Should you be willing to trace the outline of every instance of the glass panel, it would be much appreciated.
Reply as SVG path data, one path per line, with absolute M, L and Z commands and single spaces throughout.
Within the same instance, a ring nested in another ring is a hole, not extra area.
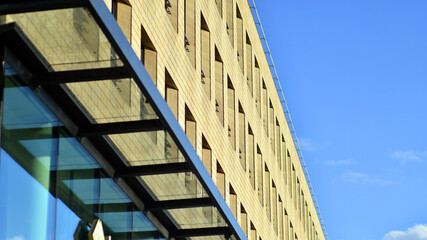
M 70 209 L 64 204 L 61 200 L 57 199 L 57 205 L 56 226 L 56 239 L 67 240 L 75 240 L 73 236 L 74 235 L 77 228 L 81 219 Z
M 55 199 L 44 186 L 37 181 L 8 154 L 1 149 L 0 170 L 0 189 L 2 193 L 0 200 L 0 239 L 15 239 L 19 238 L 26 239 L 47 239 L 54 240 L 55 218 Z
M 3 194 L 0 200 L 1 211 L 0 218 L 0 239 L 10 239 L 21 236 L 27 239 L 53 239 L 55 230 L 55 213 L 56 199 L 49 191 L 53 186 L 50 172 L 56 161 L 56 154 L 55 147 L 58 141 L 57 126 L 60 125 L 55 117 L 45 108 L 28 87 L 19 87 L 18 78 L 13 70 L 6 64 L 3 104 L 2 145 L 0 175 L 0 190 Z
M 98 68 L 122 65 L 107 39 L 87 10 L 83 8 L 75 8 L 27 13 L 6 15 L 6 22 L 16 22 L 30 40 L 40 52 L 52 69 L 56 71 L 63 70 L 69 70 L 93 68 Z
M 80 106 L 89 119 L 94 123 L 101 123 L 116 122 L 131 121 L 149 119 L 156 119 L 158 118 L 143 94 L 133 79 L 123 79 L 119 80 L 108 80 L 88 82 L 60 84 L 69 94 L 78 106 Z
M 90 169 L 99 168 L 99 166 L 85 150 L 75 138 L 65 137 L 61 137 L 59 141 L 58 159 L 58 163 L 57 170 L 69 170 L 86 169 Z
M 127 166 L 135 166 L 153 164 L 184 162 L 185 160 L 170 135 L 165 131 L 153 131 L 149 132 L 142 132 L 126 134 L 117 134 L 105 136 L 112 146 L 118 151 L 119 154 L 125 157 Z
M 126 196 L 126 195 L 117 185 L 111 178 L 102 178 L 100 184 L 101 184 L 100 193 L 100 202 L 101 204 L 116 203 L 128 203 L 132 201 Z
M 103 222 L 106 234 L 122 233 L 126 233 L 130 234 L 132 230 L 132 212 L 108 212 L 100 214 L 100 218 Z
M 215 207 L 198 207 L 196 208 L 175 209 L 169 210 L 163 210 L 168 214 L 175 220 L 176 224 L 179 229 L 203 228 L 222 227 L 227 226 L 223 218 Z
M 154 225 L 147 219 L 147 217 L 140 212 L 133 212 L 133 219 L 132 238 L 133 240 L 152 239 L 162 239 L 166 240 L 167 239 L 161 237 Z
M 190 172 L 185 173 L 163 174 L 157 175 L 140 176 L 139 179 L 142 180 L 144 185 L 151 191 L 152 197 L 156 200 L 175 200 L 180 199 L 195 198 L 208 197 L 208 195 L 197 178 L 194 174 Z

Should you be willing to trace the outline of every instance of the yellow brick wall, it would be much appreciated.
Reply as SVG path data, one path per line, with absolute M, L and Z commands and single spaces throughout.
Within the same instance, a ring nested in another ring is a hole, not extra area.
M 237 215 L 238 222 L 245 227 L 244 232 L 249 233 L 249 239 L 281 239 L 279 232 L 288 230 L 290 222 L 298 239 L 315 239 L 313 232 L 317 232 L 319 239 L 324 239 L 322 231 L 298 155 L 291 135 L 259 36 L 247 0 L 221 0 L 220 11 L 215 1 L 201 0 L 194 0 L 195 22 L 195 66 L 186 50 L 184 42 L 184 0 L 171 1 L 173 10 L 178 14 L 176 19 L 166 12 L 164 0 L 129 0 L 132 7 L 131 36 L 131 45 L 139 57 L 141 53 L 141 32 L 143 27 L 157 51 L 156 73 L 158 90 L 165 97 L 165 71 L 169 73 L 178 90 L 178 122 L 185 131 L 185 106 L 190 110 L 196 122 L 196 150 L 201 160 L 203 151 L 202 134 L 210 147 L 212 155 L 210 165 L 213 181 L 217 182 L 217 161 L 225 172 L 225 199 Z M 18 21 L 21 27 L 25 29 L 31 40 L 44 47 L 41 51 L 56 70 L 69 69 L 78 69 L 84 67 L 109 67 L 120 62 L 111 61 L 112 51 L 105 38 L 100 32 L 87 33 L 99 43 L 98 52 L 91 53 L 90 46 L 75 34 L 69 34 L 77 27 L 72 25 L 73 11 L 64 10 L 62 22 L 55 21 L 35 13 L 26 17 L 10 16 L 6 21 Z M 120 81 L 102 81 L 94 83 L 67 84 L 69 90 L 81 100 L 81 104 L 93 114 L 95 121 L 100 122 L 136 120 L 153 116 L 141 116 L 140 107 L 142 94 L 130 79 L 124 79 Z M 118 146 L 124 146 L 119 149 L 129 160 L 129 164 L 146 164 L 158 161 L 181 161 L 166 158 L 161 150 L 152 152 L 152 148 L 163 149 L 167 138 L 164 132 L 119 135 L 110 138 Z M 168 194 L 203 194 L 194 189 L 189 189 L 184 186 L 186 181 L 195 177 L 179 174 L 177 183 L 173 178 L 160 180 L 148 177 L 143 180 L 165 186 L 174 182 L 177 193 L 171 192 L 158 193 L 166 198 Z M 210 66 L 210 71 L 203 71 L 209 74 L 210 84 L 210 91 L 206 90 L 201 78 L 202 53 L 201 38 L 201 14 L 205 20 L 209 31 L 209 47 L 204 54 L 204 66 Z M 233 115 L 228 114 L 227 76 L 230 78 L 235 91 L 234 113 L 235 121 L 234 127 L 236 147 L 230 142 L 228 134 L 228 121 Z M 255 190 L 251 183 L 249 168 L 249 137 L 248 132 L 249 124 L 254 136 L 254 159 L 261 162 L 255 163 Z M 216 74 L 215 61 L 215 46 L 223 61 L 223 93 L 218 94 L 215 85 Z M 299 188 L 303 193 L 308 206 L 304 216 L 310 215 L 315 228 L 305 228 L 306 219 L 301 218 L 296 200 L 302 197 L 294 191 Z M 262 78 L 267 88 L 267 100 L 271 101 L 274 113 L 267 116 L 258 112 L 257 107 L 261 106 L 261 113 L 269 111 L 269 102 L 263 105 L 261 98 Z M 221 124 L 216 112 L 215 101 L 216 95 L 224 95 L 224 124 Z M 58 36 L 51 36 L 36 27 L 43 24 L 59 30 Z M 233 6 L 231 33 L 227 34 L 226 21 L 229 6 Z M 193 211 L 192 216 L 206 217 L 206 210 L 201 209 Z M 244 126 L 239 123 L 239 102 L 244 113 Z M 236 5 L 242 17 L 242 25 L 237 27 Z M 284 221 L 280 231 L 276 231 L 274 221 L 280 226 L 280 218 Z M 262 202 L 258 196 L 257 187 L 263 188 Z M 283 135 L 286 149 L 278 149 Z M 255 62 L 247 62 L 256 58 L 260 69 L 255 71 Z M 278 195 L 269 197 L 265 194 L 268 189 Z M 244 154 L 238 154 L 243 145 L 240 140 L 245 140 Z M 295 167 L 295 177 L 291 177 L 290 165 Z M 248 87 L 247 74 L 259 74 L 248 77 L 253 87 Z M 246 219 L 242 220 L 241 207 L 244 206 Z M 241 163 L 240 155 L 245 156 L 244 169 Z M 242 127 L 246 136 L 238 138 Z M 252 46 L 246 46 L 246 33 Z M 57 52 L 67 53 L 67 56 L 55 56 Z M 111 10 L 111 0 L 105 0 L 107 5 Z M 298 178 L 300 184 L 298 188 L 294 180 Z M 272 217 L 277 210 L 281 216 Z M 74 62 L 64 62 L 64 59 L 73 59 Z M 262 155 L 257 156 L 257 146 Z M 234 192 L 230 196 L 230 184 Z M 276 128 L 276 117 L 280 126 Z M 295 239 L 285 235 L 284 239 Z M 237 54 L 237 47 L 240 55 L 238 61 Z M 249 49 L 253 56 L 246 54 Z M 250 229 L 252 225 L 257 232 Z M 269 118 L 265 123 L 263 118 Z M 280 135 L 276 132 L 280 128 Z

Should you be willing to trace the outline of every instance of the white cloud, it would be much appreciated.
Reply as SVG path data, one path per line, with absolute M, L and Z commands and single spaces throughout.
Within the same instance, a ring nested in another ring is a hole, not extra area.
M 367 182 L 368 180 L 368 175 L 363 173 L 357 172 L 348 172 L 344 174 L 343 173 L 343 178 L 348 181 L 350 182 L 357 183 Z
M 10 240 L 25 240 L 24 236 L 22 235 L 19 235 L 15 236 L 11 238 L 7 239 Z
M 300 139 L 299 137 L 298 141 L 300 146 L 303 151 L 309 151 L 307 152 L 313 151 L 318 151 L 320 146 L 312 141 L 313 140 L 307 139 L 303 139 L 305 138 Z
M 344 166 L 353 165 L 354 163 L 354 161 L 350 159 L 347 159 L 343 160 L 329 160 L 324 162 L 325 165 L 332 166 Z
M 413 227 L 409 228 L 405 231 L 391 231 L 386 234 L 383 238 L 382 240 L 427 240 L 427 225 L 422 224 L 418 224 Z
M 391 154 L 391 157 L 400 160 L 401 164 L 405 164 L 409 162 L 423 162 L 423 161 L 427 156 L 427 152 L 413 151 L 404 151 L 398 150 L 400 151 L 396 151 Z
M 393 184 L 397 183 L 395 181 L 387 180 L 375 177 L 370 176 L 367 174 L 359 172 L 346 172 L 341 176 L 343 180 L 354 183 L 361 184 L 372 184 L 378 186 L 383 186 Z

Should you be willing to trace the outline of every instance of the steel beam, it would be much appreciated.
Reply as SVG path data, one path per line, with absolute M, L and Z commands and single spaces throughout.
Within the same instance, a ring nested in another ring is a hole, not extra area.
M 157 119 L 153 119 L 149 120 L 141 120 L 120 122 L 106 123 L 93 124 L 89 126 L 80 128 L 77 135 L 81 137 L 97 136 L 104 135 L 117 134 L 134 133 L 138 132 L 155 131 L 164 130 L 161 122 Z
M 183 199 L 173 200 L 157 201 L 149 205 L 146 205 L 146 210 L 149 211 L 155 211 L 169 209 L 178 209 L 187 208 L 206 207 L 213 206 L 211 199 L 208 197 L 204 197 L 206 198 L 199 198 Z
M 227 227 L 214 227 L 212 228 L 202 228 L 182 229 L 178 230 L 174 232 L 170 233 L 170 237 L 176 238 L 185 237 L 201 237 L 205 236 L 224 235 L 230 235 L 230 229 Z
M 41 85 L 47 85 L 64 83 L 81 82 L 118 79 L 131 78 L 127 71 L 124 67 L 111 67 L 109 68 L 89 69 L 64 71 L 43 73 L 34 76 L 34 80 Z
M 121 170 L 117 170 L 115 174 L 115 177 L 126 177 L 145 176 L 149 175 L 168 174 L 184 172 L 188 172 L 192 170 L 190 168 L 187 162 L 181 162 L 179 163 L 156 164 L 150 165 L 145 165 L 128 167 Z

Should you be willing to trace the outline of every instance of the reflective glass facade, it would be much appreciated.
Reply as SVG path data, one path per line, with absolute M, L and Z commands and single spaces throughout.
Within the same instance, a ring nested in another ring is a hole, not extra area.
M 87 234 L 93 220 L 98 218 L 102 220 L 105 234 L 110 236 L 114 239 L 164 239 L 144 214 L 136 209 L 129 198 L 112 179 L 107 177 L 104 171 L 94 159 L 89 155 L 76 138 L 70 136 L 56 117 L 38 98 L 28 86 L 23 86 L 22 81 L 13 69 L 6 63 L 5 68 L 3 110 L 0 188 L 5 197 L 0 198 L 2 210 L 0 217 L 1 239 L 73 239 L 79 228 L 81 239 L 87 239 Z

